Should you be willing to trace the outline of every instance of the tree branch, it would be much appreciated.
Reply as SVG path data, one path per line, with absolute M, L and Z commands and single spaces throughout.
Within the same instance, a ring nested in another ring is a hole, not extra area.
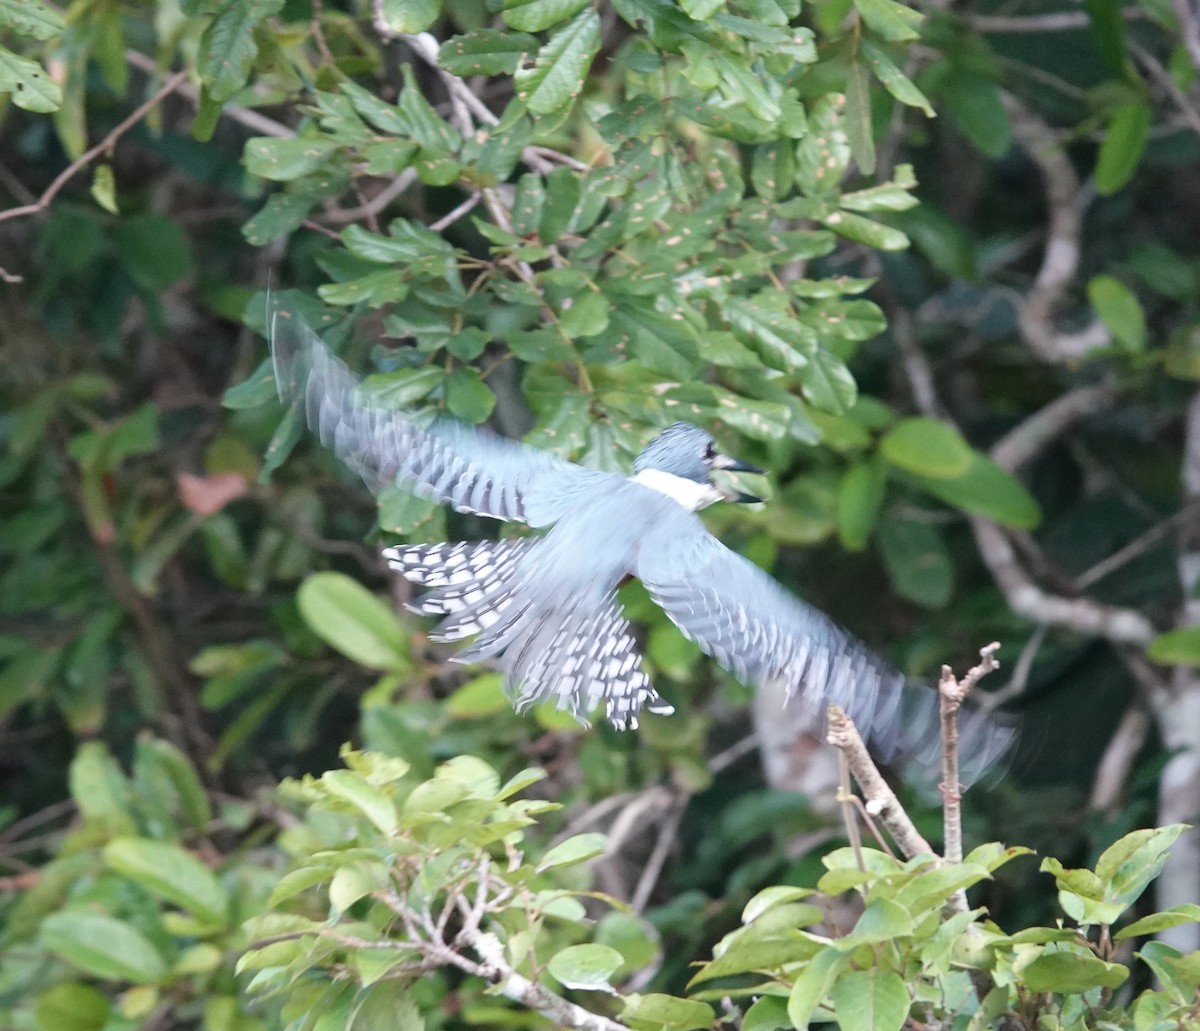
M 921 835 L 871 759 L 860 735 L 847 713 L 839 705 L 831 704 L 828 710 L 827 741 L 845 755 L 855 780 L 863 793 L 868 813 L 880 820 L 889 831 L 904 855 L 909 858 L 923 854 L 936 855 L 927 840 Z

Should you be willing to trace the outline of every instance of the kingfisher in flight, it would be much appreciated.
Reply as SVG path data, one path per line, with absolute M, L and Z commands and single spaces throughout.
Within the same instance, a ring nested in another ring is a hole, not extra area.
M 427 588 L 414 610 L 441 619 L 431 639 L 449 642 L 475 638 L 457 657 L 461 662 L 495 661 L 518 711 L 545 700 L 583 721 L 598 712 L 618 729 L 637 728 L 640 712 L 668 715 L 674 711 L 644 672 L 637 641 L 619 603 L 616 590 L 633 576 L 685 635 L 745 685 L 780 684 L 818 727 L 830 702 L 843 707 L 884 762 L 900 756 L 929 766 L 939 746 L 937 692 L 904 678 L 820 611 L 798 599 L 758 567 L 717 540 L 695 513 L 716 501 L 755 502 L 761 500 L 727 485 L 719 474 L 762 471 L 720 452 L 710 432 L 681 421 L 667 427 L 634 459 L 632 476 L 585 467 L 444 416 L 430 420 L 383 406 L 297 314 L 276 309 L 269 322 L 276 383 L 283 402 L 303 404 L 310 429 L 375 491 L 393 483 L 456 510 L 524 524 L 543 533 L 522 538 L 397 546 L 383 551 L 388 563 L 408 580 Z M 1008 748 L 1013 730 L 978 710 L 962 710 L 959 742 L 965 770 L 983 771 Z

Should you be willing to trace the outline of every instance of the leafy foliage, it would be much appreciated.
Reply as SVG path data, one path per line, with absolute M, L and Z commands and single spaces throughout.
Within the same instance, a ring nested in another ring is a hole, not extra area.
M 1174 567 L 1183 412 L 1200 374 L 1194 212 L 1196 72 L 1167 6 L 1029 8 L 1034 32 L 1003 14 L 868 0 L 803 6 L 794 0 L 386 0 L 371 4 L 204 0 L 136 5 L 0 0 L 0 486 L 0 750 L 10 786 L 0 805 L 0 1023 L 23 1030 L 527 1025 L 561 1002 L 641 1028 L 782 1027 L 830 1017 L 846 1027 L 896 1027 L 960 1013 L 959 1025 L 1172 1027 L 1193 1017 L 1196 954 L 1139 938 L 1190 928 L 1194 903 L 1152 908 L 1139 900 L 1180 829 L 1150 830 L 1164 751 L 1154 738 L 1135 748 L 1111 802 L 1088 790 L 1109 733 L 1135 692 L 1129 644 L 1186 675 L 1200 653 L 1194 627 L 1167 628 L 1184 598 Z M 622 599 L 644 631 L 647 666 L 679 711 L 630 737 L 567 726 L 555 712 L 513 715 L 495 673 L 451 667 L 385 582 L 377 542 L 481 535 L 487 528 L 392 490 L 372 500 L 305 437 L 301 412 L 281 412 L 261 343 L 266 289 L 280 291 L 392 404 L 445 411 L 594 465 L 621 469 L 655 428 L 678 417 L 706 424 L 772 473 L 768 507 L 710 515 L 722 537 L 920 673 L 996 637 L 1025 672 L 1024 786 L 997 790 L 967 823 L 972 835 L 1038 844 L 1045 873 L 996 845 L 949 867 L 833 848 L 827 816 L 745 758 L 747 695 L 670 626 L 634 584 Z M 1113 388 L 1072 423 L 1047 431 L 1040 415 L 1098 385 Z M 1061 611 L 1116 613 L 1123 639 L 1056 619 Z M 991 912 L 944 913 L 955 889 L 970 884 Z M 980 526 L 1000 532 L 1006 566 L 977 544 Z M 1011 602 L 1053 594 L 1052 618 Z

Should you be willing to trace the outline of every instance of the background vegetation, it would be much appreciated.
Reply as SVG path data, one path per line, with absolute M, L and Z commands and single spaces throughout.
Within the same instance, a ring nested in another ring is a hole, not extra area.
M 996 921 L 985 959 L 955 952 L 955 964 L 989 970 L 999 993 L 974 1019 L 1094 1027 L 1100 1007 L 1131 1001 L 1155 972 L 1166 989 L 1140 996 L 1139 1027 L 1180 1026 L 1193 995 L 1200 842 L 1172 826 L 1200 812 L 1200 635 L 1195 494 L 1200 493 L 1198 182 L 1200 24 L 1187 4 L 900 4 L 892 0 L 499 0 L 0 2 L 0 764 L 0 1024 L 25 1029 L 536 1024 L 530 998 L 484 992 L 503 965 L 635 1027 L 782 1026 L 828 996 L 844 1026 L 890 1026 L 846 1007 L 863 997 L 906 1019 L 909 999 L 969 1016 L 937 913 L 956 887 L 973 883 Z M 998 695 L 1023 717 L 1021 745 L 1005 777 L 970 796 L 968 845 L 997 839 L 1058 857 L 1058 869 L 993 848 L 919 891 L 881 857 L 864 886 L 870 918 L 838 905 L 815 914 L 792 884 L 837 890 L 863 878 L 840 844 L 827 755 L 773 696 L 749 693 L 697 654 L 635 589 L 626 604 L 643 626 L 651 675 L 679 711 L 630 735 L 511 713 L 494 674 L 448 665 L 380 564 L 383 541 L 487 536 L 495 528 L 392 494 L 373 500 L 277 405 L 261 336 L 267 287 L 287 296 L 396 405 L 433 406 L 595 465 L 622 469 L 655 427 L 681 416 L 715 428 L 729 450 L 772 470 L 765 509 L 712 512 L 713 529 L 914 675 L 967 664 L 988 640 L 1002 642 Z M 710 992 L 682 1001 L 695 964 L 741 924 L 771 955 L 704 969 Z M 1109 935 L 1162 864 L 1157 906 L 1176 914 Z M 794 931 L 815 922 L 859 935 L 837 951 Z M 1067 936 L 1008 937 L 1067 914 Z M 410 919 L 424 952 L 386 947 Z M 629 904 L 613 911 L 569 893 L 595 888 Z M 633 1004 L 586 993 L 611 980 Z M 1133 963 L 1139 933 L 1164 935 Z M 743 1021 L 748 992 L 770 1001 Z M 772 966 L 769 991 L 745 973 Z M 1109 850 L 1128 830 L 1164 826 Z

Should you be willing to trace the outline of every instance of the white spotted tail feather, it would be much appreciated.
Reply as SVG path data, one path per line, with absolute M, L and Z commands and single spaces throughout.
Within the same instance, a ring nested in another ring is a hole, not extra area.
M 591 598 L 564 613 L 560 606 L 548 607 L 529 586 L 538 578 L 528 575 L 534 540 L 522 539 L 392 547 L 383 552 L 390 565 L 408 580 L 431 589 L 411 608 L 422 614 L 444 616 L 431 638 L 440 641 L 456 641 L 478 633 L 475 643 L 454 658 L 464 663 L 497 656 L 506 676 L 506 686 L 519 712 L 542 700 L 551 702 L 585 724 L 588 714 L 600 709 L 617 729 L 636 728 L 641 709 L 666 716 L 675 710 L 650 686 L 629 624 L 617 610 L 615 595 L 602 599 L 599 605 Z

